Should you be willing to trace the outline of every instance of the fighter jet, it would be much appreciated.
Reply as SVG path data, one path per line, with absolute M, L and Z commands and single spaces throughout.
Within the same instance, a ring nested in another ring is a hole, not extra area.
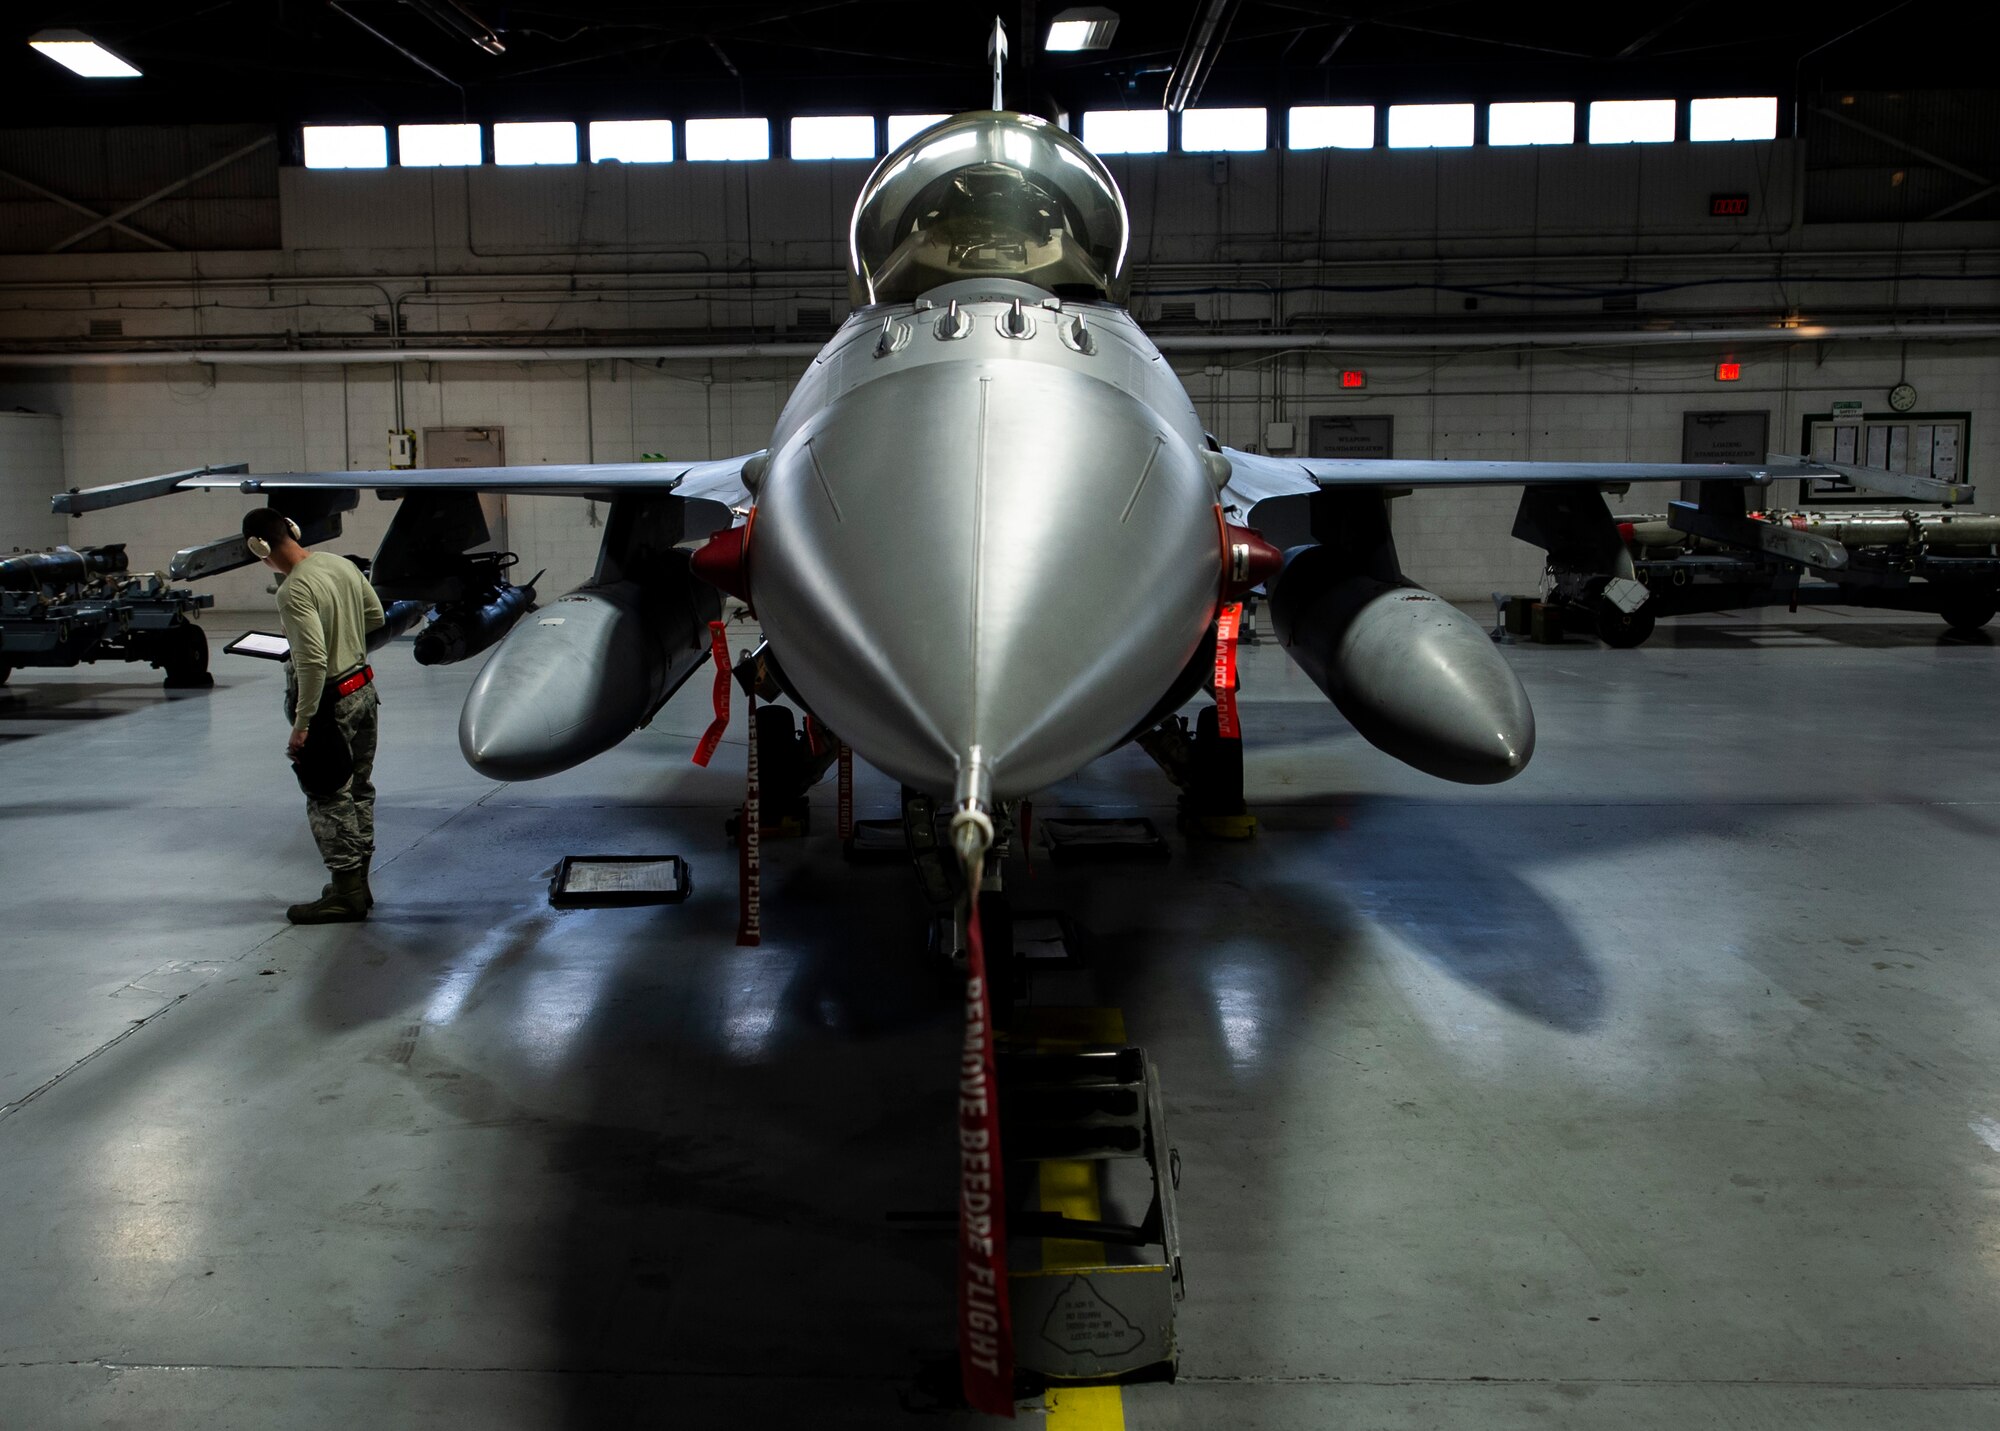
M 441 660 L 495 648 L 466 697 L 458 737 L 471 766 L 500 781 L 546 777 L 608 749 L 644 723 L 707 661 L 724 591 L 748 602 L 761 622 L 773 678 L 818 727 L 909 789 L 941 802 L 973 898 L 1008 807 L 1166 721 L 1215 680 L 1229 605 L 1262 586 L 1280 643 L 1365 737 L 1387 753 L 1448 781 L 1498 782 L 1521 772 L 1534 750 L 1535 721 L 1525 692 L 1480 625 L 1406 577 L 1396 558 L 1384 494 L 1398 488 L 1516 484 L 1526 489 L 1517 529 L 1610 575 L 1599 599 L 1625 610 L 1645 599 L 1598 489 L 1639 480 L 1705 479 L 1704 519 L 1743 521 L 1742 485 L 1783 477 L 1868 473 L 1780 458 L 1768 466 L 1296 459 L 1231 450 L 1206 433 L 1184 385 L 1126 308 L 1132 246 L 1126 204 L 1105 164 L 1056 124 L 1000 108 L 957 115 L 918 134 L 880 162 L 860 193 L 848 232 L 852 313 L 799 380 L 764 449 L 732 458 L 588 465 L 255 474 L 210 467 L 56 497 L 56 511 L 79 513 L 186 489 L 227 487 L 261 495 L 323 541 L 367 488 L 402 496 L 372 571 L 383 598 L 435 606 L 454 634 Z M 479 494 L 559 494 L 610 502 L 598 567 L 589 583 L 533 612 L 478 550 L 487 537 Z M 992 1307 L 997 1163 L 967 1167 L 965 1360 L 976 1403 L 1008 1408 L 1003 1305 Z M 976 961 L 964 1085 L 983 1099 L 992 1070 Z M 176 575 L 207 574 L 252 560 L 236 537 L 181 553 Z M 1277 515 L 1313 538 L 1282 553 L 1255 529 Z

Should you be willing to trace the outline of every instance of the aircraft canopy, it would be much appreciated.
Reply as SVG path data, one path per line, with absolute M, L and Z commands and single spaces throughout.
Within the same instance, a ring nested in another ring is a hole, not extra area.
M 1007 277 L 1077 297 L 1079 288 L 1116 302 L 1124 299 L 1130 223 L 1120 194 L 1106 167 L 1067 132 L 1033 115 L 983 110 L 954 117 L 916 135 L 878 164 L 857 201 L 850 234 L 850 284 L 855 305 L 909 301 L 946 282 L 985 277 Z

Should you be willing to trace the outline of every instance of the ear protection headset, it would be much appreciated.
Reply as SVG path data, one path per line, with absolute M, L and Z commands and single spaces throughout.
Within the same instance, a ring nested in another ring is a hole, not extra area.
M 249 536 L 244 540 L 250 552 L 260 560 L 268 559 L 272 551 L 270 544 L 262 538 L 255 536 Z M 286 524 L 292 538 L 296 540 L 301 538 L 301 530 L 295 521 L 287 516 Z

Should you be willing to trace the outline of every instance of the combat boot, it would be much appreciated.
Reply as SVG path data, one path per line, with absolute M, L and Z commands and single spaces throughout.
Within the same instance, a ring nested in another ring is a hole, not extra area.
M 317 901 L 287 907 L 287 919 L 294 924 L 319 924 L 362 921 L 366 919 L 368 910 L 367 871 L 359 868 L 353 870 L 335 871 L 328 891 Z
M 368 872 L 365 868 L 361 873 L 361 882 L 365 908 L 371 910 L 375 902 L 372 895 L 372 890 L 368 883 Z M 321 901 L 331 897 L 335 892 L 335 885 L 330 881 L 322 888 Z

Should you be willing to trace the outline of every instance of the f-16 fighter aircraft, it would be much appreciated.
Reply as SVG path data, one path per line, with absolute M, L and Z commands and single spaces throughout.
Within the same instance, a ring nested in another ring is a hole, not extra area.
M 1289 459 L 1235 452 L 1207 436 L 1182 382 L 1122 305 L 1130 282 L 1128 213 L 1110 172 L 1074 137 L 1040 118 L 999 109 L 961 114 L 917 135 L 878 164 L 859 197 L 850 228 L 852 314 L 800 379 L 764 450 L 718 461 L 270 474 L 208 468 L 57 497 L 57 511 L 81 512 L 189 488 L 234 487 L 261 495 L 323 541 L 365 488 L 399 492 L 403 501 L 372 568 L 382 598 L 437 604 L 460 656 L 499 642 L 467 696 L 458 732 L 466 760 L 499 781 L 546 777 L 607 749 L 645 723 L 708 658 L 723 590 L 753 605 L 781 687 L 826 730 L 906 787 L 948 803 L 949 839 L 975 901 L 1006 808 L 1162 723 L 1212 681 L 1224 608 L 1263 585 L 1280 642 L 1364 735 L 1387 753 L 1449 781 L 1500 782 L 1527 766 L 1536 738 L 1528 697 L 1479 625 L 1402 574 L 1388 529 L 1385 490 L 1517 483 L 1526 489 L 1517 531 L 1608 574 L 1602 599 L 1627 610 L 1645 598 L 1598 489 L 1644 479 L 1707 479 L 1702 509 L 1713 522 L 1743 521 L 1742 483 L 1843 471 L 1782 458 L 1769 466 Z M 997 1146 L 985 1001 L 974 950 L 966 1058 L 961 1351 L 974 1404 L 1010 1412 Z M 611 510 L 594 579 L 526 621 L 493 566 L 467 555 L 487 537 L 477 494 L 515 492 L 608 500 Z M 1314 541 L 1282 554 L 1252 529 L 1278 503 L 1299 504 Z M 235 537 L 184 553 L 177 575 L 203 575 L 251 560 Z

